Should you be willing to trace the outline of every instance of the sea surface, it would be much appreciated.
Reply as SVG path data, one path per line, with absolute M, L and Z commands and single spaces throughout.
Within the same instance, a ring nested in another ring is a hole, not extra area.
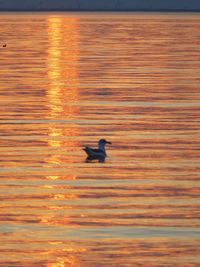
M 33 13 L 0 13 L 0 255 L 0 267 L 196 267 L 200 265 L 200 14 L 179 13 Z M 105 138 L 113 144 L 107 146 L 107 158 L 105 163 L 93 162 L 85 163 L 86 156 L 82 148 L 87 145 L 96 148 L 99 138 Z

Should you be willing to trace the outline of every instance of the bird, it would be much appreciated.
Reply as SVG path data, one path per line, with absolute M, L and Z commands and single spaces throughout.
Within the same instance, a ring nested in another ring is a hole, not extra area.
M 3 43 L 3 47 L 6 47 L 8 45 L 4 44 Z
M 93 160 L 98 160 L 100 162 L 105 162 L 105 159 L 107 156 L 105 148 L 106 143 L 107 144 L 111 144 L 113 143 L 106 141 L 108 140 L 102 139 L 101 138 L 98 142 L 98 149 L 94 149 L 87 146 L 84 148 L 83 149 L 86 153 L 87 155 L 86 162 L 89 162 Z

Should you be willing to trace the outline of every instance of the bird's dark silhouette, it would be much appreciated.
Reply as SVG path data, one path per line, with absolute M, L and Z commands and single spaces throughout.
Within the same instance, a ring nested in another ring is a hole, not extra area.
M 86 162 L 88 162 L 94 160 L 98 160 L 100 162 L 105 162 L 105 159 L 107 156 L 105 148 L 106 143 L 107 144 L 111 144 L 111 142 L 108 142 L 108 141 L 104 139 L 100 139 L 98 143 L 98 148 L 96 149 L 91 148 L 87 146 L 83 149 L 86 153 L 87 155 Z

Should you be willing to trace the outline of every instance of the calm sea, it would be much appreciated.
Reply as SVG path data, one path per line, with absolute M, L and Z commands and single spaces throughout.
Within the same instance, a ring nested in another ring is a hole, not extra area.
M 200 14 L 107 13 L 80 14 L 26 13 L 8 14 L 0 15 L 0 221 L 0 267 L 195 267 L 200 266 L 200 75 Z M 85 163 L 85 154 L 82 148 L 86 145 L 95 147 L 99 138 L 105 138 L 113 144 L 106 147 L 108 156 L 106 163 Z

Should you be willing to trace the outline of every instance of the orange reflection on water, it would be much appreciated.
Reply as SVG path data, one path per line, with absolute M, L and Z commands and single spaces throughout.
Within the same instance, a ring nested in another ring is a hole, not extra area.
M 54 194 L 54 197 L 52 197 L 56 200 L 60 200 L 71 199 L 77 199 L 77 195 L 72 193 L 68 194 Z
M 55 263 L 53 263 L 47 264 L 47 267 L 65 267 L 65 264 L 62 260 L 61 262 Z
M 66 253 L 66 256 L 64 257 L 59 257 L 57 258 L 57 262 L 51 263 L 49 263 L 45 266 L 50 267 L 76 267 L 80 266 L 80 264 L 76 256 L 77 255 L 72 255 L 75 253 L 83 253 L 87 250 L 83 249 L 77 249 L 71 248 L 67 248 L 62 250 L 63 253 Z
M 61 101 L 61 87 L 60 83 L 61 79 L 61 68 L 60 63 L 61 53 L 60 48 L 59 50 L 61 39 L 60 41 L 61 35 L 61 19 L 59 18 L 49 18 L 48 23 L 49 42 L 48 61 L 48 75 L 50 83 L 50 84 L 48 88 L 47 94 L 49 101 L 50 110 L 51 110 L 50 116 L 51 118 L 55 118 L 57 114 L 61 113 L 63 107 Z
M 71 254 L 68 258 L 58 259 L 58 262 L 54 263 L 49 263 L 48 262 L 47 267 L 76 267 L 80 266 L 78 262 L 76 257 L 72 255 Z
M 62 153 L 67 151 L 68 147 L 72 152 L 80 143 L 74 138 L 79 134 L 79 130 L 73 121 L 78 111 L 77 105 L 79 97 L 79 92 L 77 87 L 78 79 L 77 65 L 78 57 L 78 36 L 77 27 L 78 29 L 77 19 L 73 18 L 66 18 L 51 16 L 48 19 L 48 34 L 49 38 L 48 61 L 48 68 L 49 86 L 47 91 L 48 103 L 50 110 L 49 118 L 54 121 L 49 127 L 49 138 L 48 143 L 52 150 L 52 154 L 47 161 L 51 167 L 56 164 L 57 169 L 63 164 L 67 162 L 72 163 L 74 158 L 68 153 L 67 158 L 63 157 Z M 54 180 L 59 178 L 58 176 L 55 175 L 46 177 Z M 74 179 L 74 174 L 70 178 L 68 174 L 67 179 Z
M 78 75 L 77 69 L 78 53 L 78 48 L 77 19 L 51 16 L 48 19 L 48 36 L 49 40 L 48 53 L 48 77 L 49 81 L 47 91 L 47 96 L 48 106 L 50 111 L 48 117 L 50 121 L 48 125 L 48 143 L 51 153 L 46 160 L 48 164 L 47 168 L 52 169 L 52 175 L 45 176 L 48 179 L 54 180 L 59 179 L 66 179 L 73 180 L 77 178 L 72 169 L 74 168 L 69 165 L 73 162 L 73 152 L 80 142 L 76 141 L 76 136 L 79 135 L 79 130 L 74 121 L 78 111 L 77 105 L 78 107 L 79 92 L 77 87 Z M 60 206 L 60 202 L 70 199 L 76 199 L 77 195 L 69 191 L 70 187 L 64 194 L 62 188 L 55 191 L 53 185 L 45 188 L 50 191 L 49 200 L 53 202 L 50 208 L 51 211 L 47 214 L 43 214 L 40 219 L 41 223 L 47 225 L 70 225 L 71 223 L 67 213 L 62 216 L 59 215 Z M 64 267 L 68 266 L 75 267 L 79 265 L 76 255 L 74 254 L 73 247 L 68 246 L 62 249 L 61 254 L 57 253 L 57 249 L 49 249 L 47 253 L 51 259 L 51 255 L 53 255 L 54 260 L 47 263 L 46 267 Z M 59 169 L 59 175 L 57 175 L 55 171 Z M 65 166 L 67 166 L 67 175 Z

